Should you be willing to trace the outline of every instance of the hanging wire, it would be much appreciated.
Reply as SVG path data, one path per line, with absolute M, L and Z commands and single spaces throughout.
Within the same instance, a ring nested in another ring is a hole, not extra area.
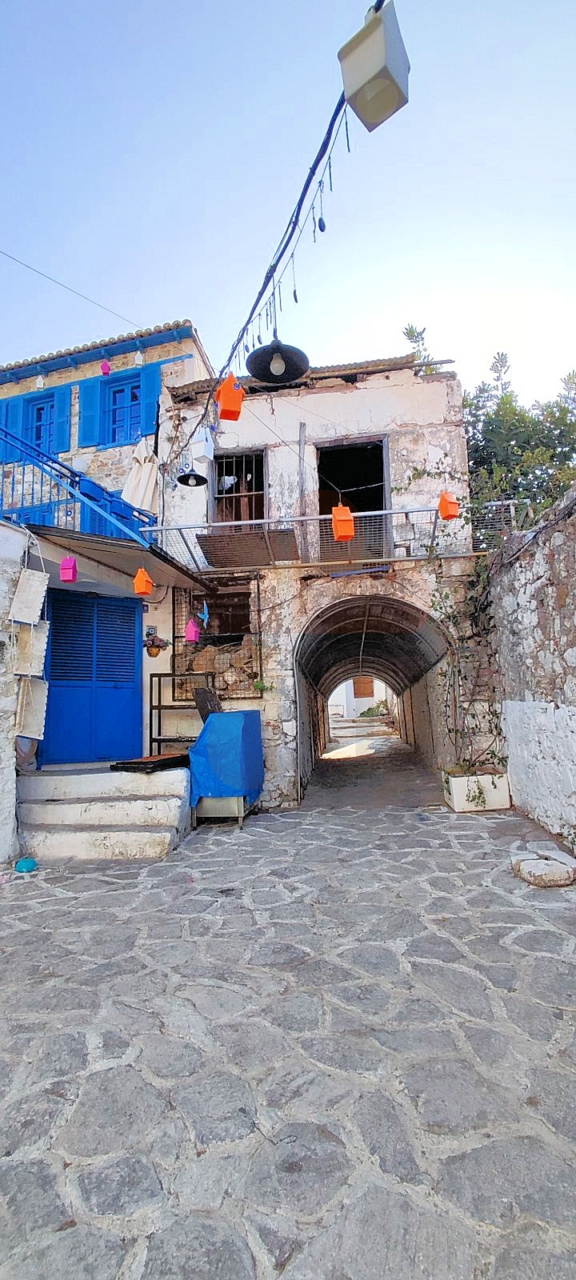
M 326 225 L 323 213 L 323 204 L 324 182 L 323 178 L 319 183 L 320 215 L 318 221 L 318 228 L 321 233 L 324 233 L 326 229 Z
M 0 249 L 0 254 L 4 257 L 63 289 L 88 302 L 92 305 L 102 310 L 131 325 L 133 329 L 137 330 L 142 327 L 135 321 L 130 319 L 73 288 L 31 265 L 18 258 L 4 250 Z
M 300 220 L 307 198 L 316 177 L 326 157 L 330 151 L 335 132 L 337 136 L 346 104 L 344 93 L 342 93 L 333 112 L 323 139 L 309 172 L 299 197 L 270 264 L 266 271 L 262 284 L 246 320 L 232 346 L 226 361 L 213 381 L 208 393 L 203 412 L 187 439 L 177 452 L 174 447 L 177 441 L 173 441 L 167 465 L 176 461 L 205 421 L 214 393 L 222 378 L 230 366 L 238 348 L 242 345 L 246 333 L 254 318 L 258 316 L 260 306 L 278 272 L 278 268 L 287 256 L 288 251 L 294 240 L 298 241 L 301 235 Z
M 291 258 L 292 273 L 293 291 L 293 297 L 295 304 L 298 304 L 298 299 L 296 277 L 295 271 L 294 252 Z

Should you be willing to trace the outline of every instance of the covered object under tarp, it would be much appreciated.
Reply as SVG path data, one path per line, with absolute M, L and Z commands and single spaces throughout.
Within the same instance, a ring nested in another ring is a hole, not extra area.
M 239 711 L 210 715 L 196 742 L 189 752 L 191 777 L 191 805 L 194 809 L 202 798 L 243 797 L 249 807 L 256 803 L 262 791 L 264 776 L 260 713 L 256 711 Z

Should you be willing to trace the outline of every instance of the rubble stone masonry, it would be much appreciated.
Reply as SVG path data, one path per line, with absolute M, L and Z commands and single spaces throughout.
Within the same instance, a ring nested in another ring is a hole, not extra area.
M 510 542 L 493 568 L 492 598 L 503 693 L 503 716 L 509 756 L 509 773 L 514 804 L 552 831 L 571 838 L 576 836 L 576 486 L 545 516 L 534 535 L 521 550 L 525 534 Z

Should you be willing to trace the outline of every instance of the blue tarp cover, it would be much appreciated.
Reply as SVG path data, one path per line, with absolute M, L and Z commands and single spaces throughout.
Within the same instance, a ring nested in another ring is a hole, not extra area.
M 254 804 L 262 791 L 264 776 L 260 711 L 239 711 L 211 714 L 194 746 L 190 750 L 191 788 L 191 804 L 194 808 L 202 797 L 219 797 L 244 796 L 249 805 Z

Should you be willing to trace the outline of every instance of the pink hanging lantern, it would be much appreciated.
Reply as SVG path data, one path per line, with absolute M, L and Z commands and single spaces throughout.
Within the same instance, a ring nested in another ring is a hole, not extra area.
M 111 372 L 111 366 L 108 360 L 104 359 L 101 363 L 101 372 L 104 376 L 108 376 Z
M 60 580 L 63 582 L 76 582 L 78 574 L 76 557 L 70 556 L 62 559 L 59 570 Z
M 185 633 L 185 638 L 187 642 L 193 644 L 198 642 L 200 638 L 200 629 L 197 625 L 194 619 L 190 619 L 186 626 Z

